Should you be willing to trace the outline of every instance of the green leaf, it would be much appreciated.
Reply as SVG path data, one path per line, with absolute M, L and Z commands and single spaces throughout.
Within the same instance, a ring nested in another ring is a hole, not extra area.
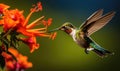
M 20 42 L 15 39 L 12 40 L 11 41 L 11 46 L 15 47 L 13 48 L 18 48 L 19 46 L 18 42 L 19 43 Z
M 0 57 L 0 65 L 1 69 L 4 69 L 5 65 L 5 59 L 1 54 Z
M 19 41 L 17 39 L 17 34 L 13 33 L 12 35 L 11 33 L 10 42 L 11 46 L 17 49 L 19 45 Z
M 3 43 L 8 50 L 8 47 L 10 47 L 9 44 L 10 44 L 8 39 L 7 38 L 3 38 L 2 37 L 1 42 L 3 42 Z

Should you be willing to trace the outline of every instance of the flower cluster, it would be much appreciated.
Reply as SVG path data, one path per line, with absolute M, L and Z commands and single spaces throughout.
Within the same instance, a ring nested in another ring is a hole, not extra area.
M 28 57 L 27 59 L 27 56 L 24 56 L 21 54 L 16 50 L 12 48 L 9 48 L 8 51 L 12 54 L 13 54 L 14 57 L 11 56 L 11 55 L 5 52 L 2 53 L 2 54 L 5 59 L 6 63 L 6 67 L 8 71 L 21 71 L 27 68 L 28 68 L 32 67 L 32 63 L 27 61 Z M 14 56 L 15 57 L 17 61 L 15 61 Z
M 10 9 L 9 10 L 10 6 L 4 4 L 0 4 L 0 25 L 3 29 L 3 30 L 0 34 L 0 61 L 3 61 L 1 62 L 0 63 L 1 68 L 5 68 L 3 67 L 5 66 L 9 69 L 7 70 L 16 71 L 16 69 L 18 69 L 17 71 L 21 71 L 21 69 L 25 69 L 33 66 L 32 65 L 30 62 L 27 62 L 27 57 L 20 54 L 15 49 L 17 49 L 19 46 L 19 42 L 22 42 L 26 44 L 30 49 L 31 54 L 34 50 L 39 48 L 39 42 L 38 44 L 36 39 L 37 35 L 39 37 L 47 37 L 52 39 L 53 40 L 56 36 L 56 32 L 52 33 L 48 33 L 47 30 L 49 26 L 50 26 L 52 22 L 52 18 L 50 18 L 47 20 L 44 19 L 44 16 L 39 17 L 39 18 L 34 21 L 30 23 L 28 23 L 32 14 L 39 11 L 42 11 L 42 7 L 41 2 L 39 2 L 35 5 L 32 5 L 34 6 L 30 9 L 30 13 L 29 13 L 26 18 L 23 14 L 24 12 L 23 10 L 21 11 L 17 9 Z M 39 26 L 41 25 L 45 26 L 41 28 L 34 28 L 35 26 Z M 23 35 L 23 37 L 19 36 L 22 35 Z M 12 48 L 16 48 L 14 49 L 10 49 Z

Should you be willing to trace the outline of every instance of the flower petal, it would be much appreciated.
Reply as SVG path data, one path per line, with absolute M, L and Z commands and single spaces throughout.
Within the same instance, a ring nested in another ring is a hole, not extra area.
M 5 12 L 3 11 L 9 8 L 10 6 L 0 3 L 0 13 L 1 13 Z
M 53 40 L 54 40 L 57 34 L 57 32 L 53 32 L 55 33 L 51 34 L 50 38 Z
M 44 17 L 44 16 L 41 17 L 32 22 L 31 24 L 27 25 L 26 29 L 27 28 L 28 29 L 32 28 L 40 23 L 41 21 Z

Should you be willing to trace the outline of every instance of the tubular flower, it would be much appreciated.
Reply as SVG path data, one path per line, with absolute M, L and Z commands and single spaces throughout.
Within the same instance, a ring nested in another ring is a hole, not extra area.
M 4 4 L 0 4 L 0 14 L 3 14 L 4 11 L 9 8 L 9 6 Z
M 23 11 L 20 11 L 17 9 L 13 10 L 11 10 L 4 12 L 3 21 L 4 21 L 3 28 L 5 32 L 12 28 L 13 29 L 15 30 L 16 29 L 23 24 L 20 24 L 24 22 L 24 19 L 25 21 L 23 14 L 22 16 Z
M 47 29 L 47 27 L 44 27 L 44 28 L 33 29 L 35 26 L 40 25 L 42 23 L 42 24 L 45 24 L 44 22 L 46 21 L 42 22 L 42 19 L 45 17 L 43 16 L 35 20 L 35 21 L 33 21 L 32 23 L 28 24 L 28 21 L 29 20 L 32 14 L 32 13 L 37 12 L 38 10 L 42 10 L 42 7 L 40 1 L 37 5 L 37 6 L 35 6 L 34 8 L 31 8 L 31 12 L 28 15 L 24 21 L 21 27 L 18 27 L 17 32 L 22 33 L 23 35 L 25 35 L 25 36 L 29 36 L 30 38 L 31 36 L 42 36 L 42 37 L 49 37 L 54 34 L 53 33 L 52 34 L 46 33 L 46 29 Z M 50 26 L 52 22 L 52 18 L 49 19 L 46 23 L 46 25 Z M 27 25 L 28 24 L 28 25 Z
M 48 19 L 48 21 L 45 21 L 45 19 L 42 23 L 42 20 L 44 17 L 44 16 L 41 17 L 32 22 L 33 23 L 28 24 L 28 22 L 31 16 L 34 12 L 37 12 L 42 10 L 42 7 L 41 2 L 38 2 L 36 7 L 34 4 L 34 7 L 30 9 L 30 12 L 26 18 L 24 18 L 23 11 L 19 11 L 18 9 L 12 10 L 8 10 L 4 12 L 4 16 L 3 17 L 1 21 L 0 19 L 0 24 L 3 25 L 4 32 L 6 32 L 11 29 L 14 30 L 19 33 L 29 37 L 34 36 L 51 37 L 50 36 L 52 35 L 50 33 L 46 33 L 46 29 L 49 27 L 40 28 L 36 29 L 33 29 L 34 27 L 40 24 L 41 24 L 41 23 L 45 25 L 46 26 L 50 26 L 52 22 L 52 18 Z
M 57 32 L 55 32 L 49 37 L 53 40 L 54 40 L 57 34 Z
M 33 23 L 28 24 L 28 22 L 31 16 L 34 12 L 37 12 L 42 10 L 42 7 L 41 2 L 38 2 L 37 5 L 34 5 L 33 8 L 30 9 L 30 12 L 26 18 L 24 17 L 23 12 L 24 11 L 19 11 L 18 9 L 12 10 L 7 10 L 3 12 L 4 15 L 0 21 L 0 25 L 3 25 L 3 29 L 5 33 L 12 29 L 13 30 L 9 32 L 13 32 L 13 31 L 18 33 L 19 34 L 24 34 L 22 35 L 26 36 L 30 38 L 26 38 L 22 39 L 23 42 L 27 44 L 30 48 L 30 52 L 33 52 L 36 48 L 37 50 L 39 46 L 37 42 L 36 44 L 36 36 L 47 37 L 52 38 L 50 39 L 54 39 L 56 35 L 56 31 L 55 33 L 48 33 L 46 32 L 48 27 L 49 26 L 50 26 L 52 22 L 52 18 L 50 18 L 47 20 L 43 20 L 44 16 L 41 17 L 32 22 Z M 34 29 L 34 27 L 39 25 L 42 24 L 46 27 Z
M 36 5 L 33 5 L 34 8 L 32 8 L 29 10 L 36 12 L 40 11 L 38 10 L 42 11 L 42 6 L 41 2 L 38 2 L 36 7 Z
M 20 27 L 18 27 L 17 32 L 24 34 L 23 35 L 31 37 L 32 36 L 37 36 L 37 34 L 44 33 L 46 33 L 44 31 L 46 28 L 32 29 L 34 27 L 37 25 L 39 25 L 37 24 L 41 22 L 40 21 L 45 17 L 43 16 L 37 19 L 28 25 L 27 25 L 29 20 L 31 16 L 34 12 L 37 12 L 42 10 L 42 6 L 40 1 L 37 5 L 36 7 L 34 4 L 34 8 L 31 8 L 30 11 L 31 11 L 26 18 L 23 23 L 21 21 L 22 26 Z M 41 33 L 41 31 L 42 31 L 42 32 Z
M 50 18 L 46 21 L 47 20 L 42 20 L 42 23 L 46 26 L 50 26 L 52 22 L 52 18 Z
M 15 61 L 13 57 L 5 52 L 2 53 L 2 54 L 5 58 L 6 63 L 6 67 L 8 70 L 9 71 L 21 71 L 25 69 L 30 68 L 32 67 L 32 63 L 27 61 L 28 60 L 27 56 L 24 56 L 21 54 L 16 50 L 12 48 L 9 48 L 8 52 L 9 51 L 10 52 L 16 57 L 17 61 Z
M 44 16 L 41 17 L 30 23 L 28 23 L 30 18 L 31 17 L 33 13 L 40 11 L 42 11 L 42 7 L 41 2 L 39 2 L 35 5 L 32 5 L 34 6 L 30 9 L 30 13 L 26 16 L 28 17 L 26 17 L 23 15 L 24 11 L 21 11 L 17 9 L 9 10 L 8 11 L 9 6 L 4 4 L 0 4 L 0 26 L 2 26 L 3 30 L 0 34 L 0 43 L 1 41 L 0 50 L 0 67 L 3 68 L 6 66 L 7 70 L 10 71 L 23 71 L 24 69 L 32 67 L 32 63 L 27 61 L 28 60 L 27 56 L 24 56 L 21 54 L 16 50 L 19 47 L 19 41 L 21 41 L 27 45 L 29 46 L 31 54 L 34 50 L 38 49 L 40 44 L 38 44 L 36 38 L 37 36 L 42 37 L 47 37 L 53 40 L 55 39 L 53 38 L 55 38 L 57 34 L 56 32 L 50 33 L 47 32 L 48 27 L 52 24 L 52 18 L 47 19 L 49 20 L 44 20 Z M 39 26 L 41 25 L 45 26 L 44 27 L 36 28 L 36 29 L 33 27 Z M 18 36 L 22 34 L 24 37 L 23 39 L 22 36 Z M 15 49 L 11 48 L 12 47 L 17 48 Z
M 38 10 L 42 10 L 42 7 L 41 2 L 38 2 L 37 4 Z
M 1 18 L 3 14 L 9 7 L 9 6 L 4 4 L 0 4 L 0 16 Z M 4 21 L 5 20 L 0 20 L 0 25 L 3 25 Z
M 34 37 L 24 38 L 19 39 L 21 40 L 25 43 L 30 47 L 30 52 L 32 53 L 34 50 L 39 48 L 39 45 L 36 41 L 36 37 L 32 36 Z

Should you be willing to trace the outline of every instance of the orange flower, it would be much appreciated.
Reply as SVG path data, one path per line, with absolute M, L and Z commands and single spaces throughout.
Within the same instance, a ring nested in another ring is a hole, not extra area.
M 34 4 L 34 8 L 29 9 L 31 10 L 31 11 L 26 18 L 23 23 L 21 21 L 22 26 L 18 27 L 17 32 L 24 34 L 23 35 L 31 37 L 32 36 L 37 36 L 37 34 L 41 34 L 42 33 L 42 34 L 46 32 L 44 31 L 46 28 L 33 29 L 31 29 L 37 25 L 40 25 L 38 23 L 42 22 L 40 21 L 45 17 L 43 16 L 37 19 L 28 25 L 27 25 L 29 20 L 31 16 L 34 12 L 38 12 L 40 10 L 41 12 L 42 8 L 41 2 L 38 2 L 36 7 Z M 41 32 L 41 31 L 42 31 L 43 32 Z
M 4 4 L 1 4 L 0 2 L 0 14 L 3 14 L 4 11 L 9 8 L 9 6 Z
M 37 19 L 28 25 L 26 24 L 28 24 L 28 20 L 29 20 L 32 14 L 33 13 L 39 11 L 37 10 L 42 10 L 42 7 L 40 2 L 37 4 L 38 5 L 33 8 L 31 8 L 31 11 L 26 18 L 24 22 L 23 24 L 22 22 L 22 26 L 18 27 L 17 32 L 21 33 L 26 36 L 32 37 L 33 36 L 37 36 L 48 37 L 52 37 L 50 36 L 54 34 L 45 33 L 47 32 L 46 31 L 47 27 L 43 28 L 33 29 L 31 29 L 37 25 L 41 24 L 40 23 L 46 24 L 44 25 L 50 26 L 52 22 L 52 18 L 48 19 L 48 21 L 41 22 L 43 21 L 41 20 L 45 17 L 43 16 Z M 46 23 L 44 23 L 44 22 L 45 22 Z
M 39 10 L 42 10 L 42 7 L 41 2 L 38 2 L 37 5 Z
M 2 17 L 2 15 L 9 7 L 10 6 L 0 3 L 0 17 Z M 3 25 L 3 22 L 5 21 L 1 20 L 0 21 L 0 25 Z
M 3 21 L 4 25 L 3 23 L 3 28 L 5 32 L 12 28 L 13 29 L 18 29 L 16 28 L 23 25 L 21 23 L 25 22 L 23 21 L 25 20 L 23 14 L 22 16 L 23 11 L 20 11 L 17 9 L 14 10 L 11 10 L 4 12 L 3 20 L 4 22 Z
M 49 18 L 47 21 L 43 20 L 42 19 L 42 23 L 46 26 L 50 26 L 52 22 L 52 18 Z
M 12 48 L 9 48 L 8 52 L 9 51 L 10 52 L 16 57 L 17 61 L 17 62 L 13 59 L 11 55 L 7 54 L 8 53 L 4 52 L 1 54 L 5 57 L 6 63 L 6 68 L 10 71 L 17 71 L 15 70 L 19 71 L 29 68 L 31 68 L 32 67 L 32 63 L 27 61 L 28 60 L 27 56 L 24 56 L 21 54 L 16 50 Z
M 53 40 L 54 40 L 57 34 L 57 32 L 55 32 L 49 37 Z
M 0 25 L 1 27 L 4 23 L 4 20 L 0 20 Z
M 22 41 L 27 44 L 30 48 L 30 49 L 31 54 L 34 50 L 39 48 L 39 45 L 36 41 L 36 37 L 32 36 L 34 37 L 25 38 L 21 38 Z
M 34 12 L 42 11 L 42 6 L 41 2 L 38 2 L 36 7 L 36 5 L 33 5 L 34 8 L 29 9 Z
M 48 21 L 43 20 L 45 21 L 42 22 L 42 19 L 45 17 L 43 16 L 41 17 L 32 22 L 33 23 L 28 24 L 28 22 L 31 16 L 34 12 L 37 12 L 42 10 L 42 7 L 41 2 L 38 2 L 36 7 L 34 4 L 34 8 L 31 8 L 31 11 L 26 18 L 24 18 L 23 11 L 19 11 L 18 9 L 12 10 L 8 10 L 3 13 L 4 15 L 2 20 L 0 20 L 0 24 L 3 25 L 4 31 L 6 32 L 11 29 L 26 36 L 30 36 L 28 37 L 35 36 L 49 37 L 53 34 L 46 33 L 46 31 L 47 27 L 44 28 L 32 29 L 33 28 L 41 23 L 42 23 L 45 25 L 46 26 L 50 26 L 52 22 L 52 18 L 48 19 Z
M 36 37 L 34 36 L 32 36 L 28 38 L 20 38 L 21 42 L 22 41 L 30 47 L 30 52 L 32 53 L 34 50 L 39 48 L 39 45 L 36 41 Z M 38 34 L 38 36 L 42 36 L 51 38 L 53 41 L 54 39 L 55 38 L 57 33 L 55 33 L 57 32 L 53 33 L 50 35 L 42 34 Z
M 15 32 L 18 34 L 22 34 L 30 38 L 22 38 L 21 40 L 30 47 L 30 52 L 33 52 L 34 50 L 39 48 L 39 45 L 36 41 L 36 36 L 47 37 L 52 38 L 50 39 L 54 39 L 56 35 L 56 31 L 55 33 L 48 33 L 46 32 L 48 27 L 49 26 L 50 26 L 52 22 L 52 18 L 50 18 L 47 20 L 43 20 L 44 16 L 41 17 L 32 22 L 33 23 L 28 24 L 28 22 L 31 16 L 34 12 L 37 12 L 42 10 L 42 7 L 41 2 L 38 2 L 37 5 L 34 5 L 33 8 L 30 9 L 30 12 L 26 18 L 24 17 L 23 12 L 24 11 L 19 11 L 18 9 L 12 10 L 7 10 L 3 12 L 4 15 L 0 21 L 0 25 L 3 25 L 3 29 L 5 33 L 8 32 L 8 34 L 14 31 Z M 46 27 L 34 29 L 34 27 L 39 25 L 42 24 Z

